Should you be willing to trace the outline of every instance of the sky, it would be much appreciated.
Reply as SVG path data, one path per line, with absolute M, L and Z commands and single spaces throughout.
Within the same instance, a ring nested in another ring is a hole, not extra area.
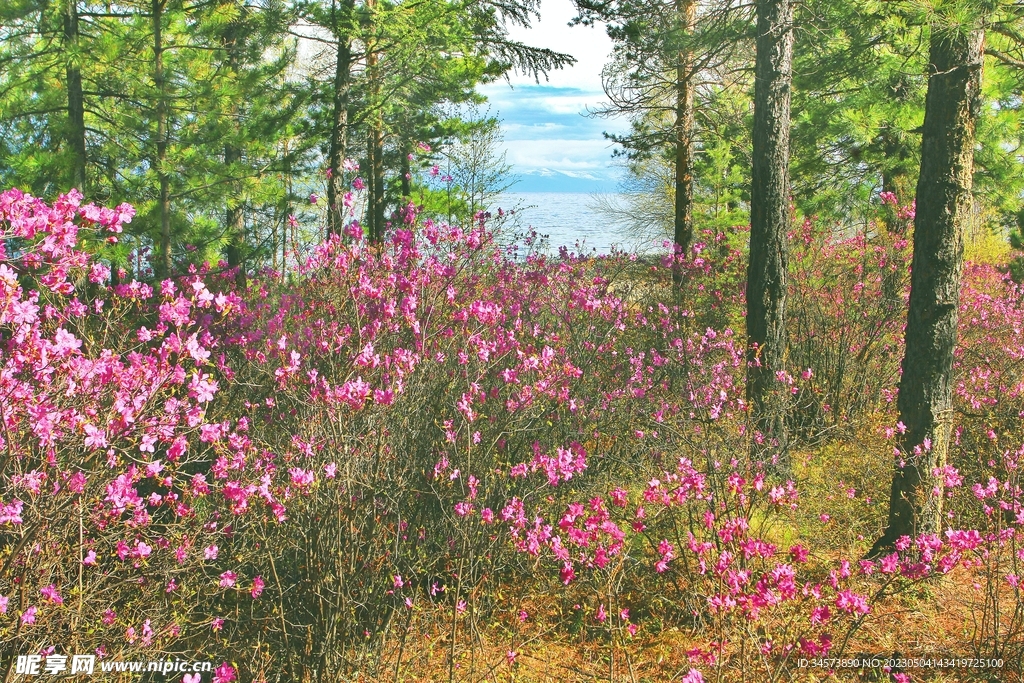
M 511 37 L 532 46 L 544 47 L 571 54 L 578 62 L 572 67 L 552 72 L 538 84 L 532 77 L 512 73 L 509 79 L 478 87 L 479 91 L 489 99 L 491 114 L 501 119 L 505 153 L 519 180 L 512 192 L 615 192 L 622 171 L 612 159 L 613 145 L 602 136 L 604 132 L 623 132 L 627 127 L 626 120 L 586 117 L 586 110 L 606 101 L 601 85 L 600 71 L 609 60 L 612 44 L 603 27 L 567 26 L 575 14 L 571 0 L 541 0 L 541 20 L 528 29 L 512 27 Z

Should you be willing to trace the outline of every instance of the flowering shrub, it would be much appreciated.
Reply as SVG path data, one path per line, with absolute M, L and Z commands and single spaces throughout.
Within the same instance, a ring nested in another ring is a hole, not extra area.
M 846 426 L 892 401 L 902 355 L 903 334 L 909 290 L 910 246 L 905 232 L 914 216 L 913 206 L 900 207 L 892 193 L 883 193 L 884 216 L 869 232 L 838 238 L 831 229 L 806 218 L 792 238 L 793 289 L 789 319 L 791 368 L 802 380 L 795 389 L 797 409 L 793 411 L 792 419 L 805 438 L 815 438 L 818 434 Z
M 70 193 L 51 206 L 13 190 L 0 197 L 0 662 L 31 652 L 95 653 L 110 659 L 211 659 L 216 681 L 400 679 L 407 675 L 475 681 L 481 670 L 516 672 L 527 663 L 538 620 L 606 649 L 612 680 L 648 640 L 679 626 L 689 634 L 680 678 L 691 681 L 808 675 L 799 658 L 847 656 L 874 646 L 864 633 L 896 628 L 886 605 L 940 575 L 980 585 L 975 613 L 989 617 L 969 645 L 977 656 L 1020 657 L 1019 560 L 1022 357 L 1020 292 L 990 268 L 969 271 L 964 316 L 976 315 L 961 350 L 959 458 L 946 474 L 952 500 L 949 532 L 900 542 L 900 554 L 862 563 L 856 550 L 817 542 L 829 520 L 808 522 L 804 509 L 819 493 L 769 475 L 748 460 L 743 343 L 731 329 L 742 301 L 741 256 L 720 234 L 657 266 L 624 256 L 510 259 L 480 223 L 463 229 L 420 219 L 411 205 L 395 215 L 384 243 L 368 245 L 354 228 L 319 245 L 290 284 L 266 274 L 239 291 L 232 276 L 199 268 L 165 282 L 109 284 L 109 270 L 90 253 L 131 219 L 131 208 L 98 209 Z M 828 415 L 870 412 L 882 443 L 894 436 L 889 411 L 900 307 L 874 306 L 900 242 L 828 241 L 806 226 L 795 291 L 793 369 L 778 378 L 791 387 L 814 440 Z M 414 653 L 438 650 L 443 661 L 426 673 Z M 827 252 L 830 271 L 809 272 L 814 249 Z M 847 283 L 851 299 L 839 301 L 823 283 Z M 887 475 L 889 451 L 872 465 Z M 671 286 L 673 268 L 685 273 L 681 287 Z

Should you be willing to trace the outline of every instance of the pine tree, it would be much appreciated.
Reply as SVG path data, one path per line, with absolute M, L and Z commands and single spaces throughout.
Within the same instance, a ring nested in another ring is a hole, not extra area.
M 898 401 L 901 427 L 901 455 L 893 475 L 888 526 L 869 554 L 875 556 L 894 546 L 899 537 L 941 532 L 942 519 L 943 475 L 953 423 L 953 357 L 956 344 L 963 257 L 964 230 L 972 208 L 974 136 L 980 105 L 984 34 L 977 17 L 967 24 L 932 24 L 929 45 L 929 77 L 921 151 L 921 167 L 917 186 L 911 290 L 906 332 L 906 342 Z
M 784 472 L 788 469 L 785 417 L 786 395 L 776 377 L 777 372 L 783 371 L 786 346 L 785 316 L 788 275 L 787 233 L 790 225 L 788 168 L 789 162 L 790 93 L 792 80 L 792 8 L 787 0 L 758 0 L 756 4 L 757 30 L 754 105 L 750 248 L 746 283 L 748 356 L 746 393 L 755 429 L 765 438 L 768 450 L 754 444 L 757 459 L 765 459 L 771 451 L 774 469 Z

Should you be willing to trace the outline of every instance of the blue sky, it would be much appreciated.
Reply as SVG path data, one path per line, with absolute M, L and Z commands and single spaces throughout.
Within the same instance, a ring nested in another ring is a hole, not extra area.
M 612 44 L 601 27 L 567 26 L 575 13 L 570 0 L 542 0 L 541 20 L 528 29 L 512 29 L 512 37 L 531 45 L 550 48 L 571 54 L 579 60 L 573 67 L 552 73 L 538 84 L 534 79 L 520 74 L 511 74 L 510 79 L 480 87 L 480 91 L 489 99 L 492 113 L 501 119 L 507 157 L 520 181 L 512 192 L 614 192 L 622 171 L 612 161 L 613 145 L 603 137 L 603 132 L 621 132 L 628 126 L 624 120 L 585 117 L 586 110 L 605 101 L 599 73 L 608 59 Z

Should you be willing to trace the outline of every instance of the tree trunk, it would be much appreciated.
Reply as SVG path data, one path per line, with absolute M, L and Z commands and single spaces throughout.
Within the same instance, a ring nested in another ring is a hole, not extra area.
M 246 271 L 244 259 L 245 246 L 245 233 L 242 190 L 240 183 L 234 182 L 232 195 L 229 199 L 225 215 L 225 229 L 227 236 L 226 255 L 229 267 L 235 269 L 235 281 L 238 288 L 242 289 L 246 287 Z M 230 106 L 231 124 L 231 137 L 235 139 L 224 147 L 224 157 L 226 172 L 230 177 L 234 177 L 236 170 L 233 166 L 243 160 L 242 150 L 237 146 L 237 141 L 240 136 L 239 107 L 237 101 Z M 239 36 L 242 32 L 241 26 L 230 26 L 227 31 L 223 41 L 226 49 L 229 73 L 236 79 L 239 73 Z
M 367 148 L 368 166 L 368 199 L 366 211 L 366 218 L 369 240 L 375 244 L 383 238 L 385 215 L 384 209 L 383 128 L 381 105 L 379 101 L 380 87 L 380 77 L 375 46 L 368 45 L 367 50 L 366 66 L 368 85 L 368 99 L 371 110 L 367 120 L 368 126 Z M 372 12 L 375 3 L 370 2 L 367 6 Z
M 368 136 L 369 172 L 367 217 L 369 237 L 370 241 L 376 243 L 382 241 L 385 225 L 385 201 L 383 155 L 383 136 L 382 125 L 378 112 L 370 117 Z
M 151 5 L 154 47 L 154 84 L 156 88 L 156 156 L 153 164 L 158 177 L 159 187 L 158 214 L 160 227 L 158 248 L 153 265 L 155 274 L 159 280 L 169 277 L 171 272 L 170 188 L 166 166 L 168 126 L 167 121 L 166 82 L 163 63 L 162 20 L 165 0 L 153 0 Z
M 921 165 L 917 188 L 910 300 L 906 330 L 906 343 L 898 401 L 900 420 L 906 428 L 900 437 L 901 459 L 896 463 L 891 490 L 888 526 L 869 554 L 874 557 L 891 548 L 900 537 L 941 531 L 943 476 L 935 476 L 934 471 L 945 466 L 953 420 L 952 395 L 952 365 L 957 336 L 959 295 L 963 266 L 963 233 L 971 211 L 974 137 L 980 102 L 984 33 L 982 29 L 941 31 L 933 26 L 930 41 L 930 69 L 922 140 Z
M 412 173 L 410 156 L 412 156 L 412 141 L 404 138 L 402 146 L 401 171 L 401 187 L 402 203 L 405 204 L 411 196 L 412 188 Z
M 882 192 L 892 193 L 897 199 L 897 206 L 906 205 L 912 194 L 911 185 L 912 179 L 908 163 L 911 156 L 911 151 L 905 141 L 889 125 L 882 131 L 882 141 L 886 164 L 882 177 Z M 887 314 L 896 316 L 903 307 L 903 288 L 906 265 L 905 261 L 897 250 L 893 249 L 890 253 L 890 260 L 882 277 L 882 299 L 881 304 Z M 890 211 L 890 218 L 886 223 L 886 230 L 893 240 L 903 239 L 905 231 L 905 221 L 897 218 L 895 206 Z M 838 419 L 839 414 L 838 409 L 835 414 Z
M 283 151 L 284 173 L 285 192 L 283 214 L 282 219 L 280 261 L 281 265 L 279 270 L 283 279 L 287 271 L 288 233 L 292 211 L 292 169 L 289 140 L 288 138 L 283 141 Z
M 351 1 L 342 4 L 343 16 L 339 16 L 336 5 L 332 4 L 332 28 L 337 44 L 337 49 L 333 90 L 333 112 L 329 156 L 330 176 L 327 180 L 328 229 L 331 234 L 341 234 L 343 227 L 343 213 L 342 198 L 346 190 L 342 185 L 343 179 L 343 166 L 347 151 L 348 113 L 351 78 L 352 54 L 347 22 L 352 8 Z
M 227 234 L 227 243 L 225 251 L 229 267 L 237 270 L 235 274 L 235 282 L 239 288 L 243 289 L 247 286 L 245 264 L 244 260 L 245 236 L 244 215 L 241 203 L 233 204 L 231 202 L 241 202 L 240 189 L 230 200 L 225 215 L 225 227 Z M 242 159 L 241 151 L 233 145 L 227 145 L 224 152 L 226 165 L 230 174 L 232 172 L 231 167 Z
M 683 257 L 689 253 L 693 235 L 692 207 L 693 203 L 693 140 L 694 118 L 694 80 L 692 51 L 688 47 L 679 52 L 676 79 L 675 134 L 676 156 L 675 169 L 674 244 L 678 254 Z M 696 0 L 677 0 L 676 9 L 681 30 L 690 33 L 696 24 Z M 682 282 L 682 272 L 678 265 L 673 270 L 673 282 L 677 286 Z
M 71 153 L 71 169 L 72 185 L 86 195 L 86 135 L 84 119 L 84 98 L 80 62 L 81 56 L 79 52 L 79 18 L 77 0 L 66 0 L 66 9 L 64 19 L 64 35 L 65 49 L 70 53 L 66 67 L 68 107 L 68 146 Z
M 788 0 L 756 0 L 757 20 L 751 206 L 751 229 L 746 291 L 747 308 L 746 323 L 748 340 L 747 395 L 755 429 L 764 437 L 764 444 L 754 443 L 753 455 L 760 461 L 771 461 L 772 469 L 778 472 L 788 471 L 785 411 L 788 402 L 786 389 L 776 378 L 776 372 L 783 369 L 786 343 L 785 314 L 787 287 L 787 233 L 789 226 L 789 182 L 788 178 L 792 65 L 792 9 Z
M 888 127 L 883 133 L 883 150 L 886 161 L 886 167 L 882 176 L 882 191 L 894 193 L 901 205 L 908 203 L 912 188 L 912 178 L 908 167 L 911 156 L 909 146 Z M 895 232 L 896 223 L 886 226 L 891 232 Z

